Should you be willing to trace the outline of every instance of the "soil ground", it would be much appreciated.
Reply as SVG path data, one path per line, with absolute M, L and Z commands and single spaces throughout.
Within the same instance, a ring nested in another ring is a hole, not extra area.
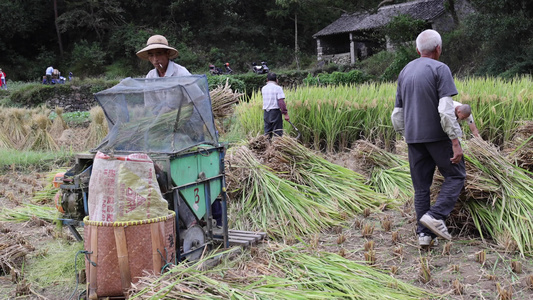
M 378 268 L 388 270 L 398 279 L 443 295 L 445 299 L 533 299 L 533 260 L 529 257 L 524 258 L 517 253 L 507 253 L 491 240 L 483 240 L 474 234 L 467 235 L 457 228 L 452 228 L 453 241 L 447 243 L 441 239 L 439 245 L 428 249 L 421 249 L 418 245 L 415 233 L 415 217 L 412 203 L 406 203 L 402 209 L 396 210 L 373 211 L 346 222 L 343 227 L 333 228 L 327 232 L 309 237 L 309 244 L 319 250 L 338 253 L 349 259 L 372 264 Z M 67 243 L 76 243 L 73 237 L 66 228 L 58 229 L 55 225 L 34 219 L 23 223 L 0 222 L 0 230 L 2 237 L 13 236 L 28 250 L 23 266 L 18 264 L 19 275 L 0 270 L 0 299 L 69 299 L 76 289 L 78 293 L 86 287 L 82 284 L 77 287 L 74 276 L 63 282 L 44 285 L 39 282 L 25 283 L 22 278 L 27 277 L 38 257 L 45 255 L 51 246 Z M 29 202 L 34 194 L 49 184 L 47 177 L 49 171 L 25 171 L 9 170 L 0 174 L 0 209 L 17 207 Z M 358 169 L 346 155 L 341 153 L 329 156 L 331 161 L 352 169 Z M 69 256 L 56 263 L 74 267 L 75 257 Z M 0 253 L 3 248 L 0 240 Z

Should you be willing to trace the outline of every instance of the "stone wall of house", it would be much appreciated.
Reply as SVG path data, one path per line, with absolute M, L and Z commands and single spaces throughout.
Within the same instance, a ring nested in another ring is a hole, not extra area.
M 343 53 L 331 55 L 322 55 L 322 61 L 326 62 L 327 63 L 334 63 L 340 65 L 347 65 L 351 64 L 351 56 L 349 52 L 347 53 Z

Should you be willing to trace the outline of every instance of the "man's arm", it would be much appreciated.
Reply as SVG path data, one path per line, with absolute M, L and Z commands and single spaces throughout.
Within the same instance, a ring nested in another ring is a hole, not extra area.
M 470 122 L 472 123 L 469 123 L 469 127 L 472 133 L 475 137 L 480 137 L 479 132 L 474 122 Z
M 290 119 L 288 113 L 288 112 L 285 101 L 284 100 L 286 99 L 282 98 L 277 100 L 278 101 L 278 105 L 280 108 L 281 112 L 284 116 L 284 119 L 287 121 L 291 120 Z
M 403 135 L 404 133 L 404 121 L 403 108 L 399 107 L 395 107 L 393 110 L 391 117 L 392 124 L 395 131 Z
M 454 106 L 453 101 L 451 97 L 442 97 L 439 101 L 438 111 L 441 119 L 440 123 L 444 131 L 448 136 L 452 142 L 453 156 L 450 161 L 455 164 L 460 162 L 463 156 L 463 151 L 458 138 L 462 136 L 462 131 L 460 126 L 456 119 Z
M 462 130 L 457 120 L 457 119 L 452 98 L 450 96 L 439 99 L 438 111 L 440 116 L 440 122 L 443 130 L 448 136 L 452 140 L 456 139 L 462 136 Z

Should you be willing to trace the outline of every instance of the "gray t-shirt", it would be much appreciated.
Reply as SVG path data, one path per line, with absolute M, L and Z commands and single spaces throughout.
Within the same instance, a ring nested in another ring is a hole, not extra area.
M 443 63 L 430 58 L 422 57 L 412 61 L 406 65 L 399 75 L 395 107 L 403 108 L 405 126 L 404 133 L 405 139 L 407 143 L 423 143 L 439 141 L 449 139 L 448 135 L 444 132 L 440 123 L 440 116 L 438 111 L 439 99 L 449 96 L 453 96 L 458 93 L 449 67 Z

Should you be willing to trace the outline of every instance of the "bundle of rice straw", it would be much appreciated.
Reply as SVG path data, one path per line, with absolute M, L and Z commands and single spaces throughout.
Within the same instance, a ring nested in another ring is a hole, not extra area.
M 211 91 L 210 92 L 210 98 L 211 98 L 213 114 L 214 116 L 217 129 L 220 133 L 225 131 L 223 124 L 224 119 L 228 117 L 233 115 L 235 109 L 235 105 L 239 102 L 239 99 L 244 93 L 233 92 L 228 82 L 229 78 L 228 77 L 224 86 L 220 85 Z
M 2 127 L 7 136 L 11 141 L 14 146 L 18 149 L 23 145 L 25 141 L 29 131 L 29 127 L 27 124 L 27 116 L 30 115 L 27 110 L 19 108 L 12 108 L 6 110 L 5 117 Z
M 54 111 L 55 111 L 57 117 L 53 120 L 52 125 L 50 128 L 50 133 L 53 138 L 56 139 L 60 138 L 63 131 L 68 128 L 68 127 L 62 116 L 63 112 L 63 108 L 59 107 L 56 107 Z
M 369 172 L 368 178 L 371 186 L 377 191 L 384 194 L 393 199 L 400 199 L 403 203 L 414 197 L 414 191 L 411 179 L 409 165 L 408 161 L 404 159 L 399 155 L 391 153 L 374 145 L 366 140 L 359 140 L 354 143 L 351 153 L 355 159 L 364 164 Z
M 474 223 L 482 236 L 484 232 L 488 233 L 500 246 L 508 251 L 517 250 L 523 255 L 533 255 L 533 179 L 528 171 L 517 166 L 506 159 L 495 146 L 488 143 L 479 138 L 472 138 L 465 143 L 465 157 L 495 184 L 491 184 L 492 188 L 498 187 L 488 198 L 480 200 L 472 199 L 465 203 L 471 213 Z
M 393 204 L 394 201 L 390 198 L 374 191 L 370 186 L 366 184 L 366 178 L 360 174 L 351 170 L 329 162 L 325 159 L 299 143 L 293 138 L 285 135 L 281 137 L 273 139 L 271 146 L 274 153 L 280 156 L 282 162 L 285 161 L 285 165 L 291 166 L 290 172 L 292 181 L 298 184 L 308 186 L 323 195 L 315 201 L 322 201 L 326 198 L 331 198 L 336 201 L 335 206 L 339 207 L 342 211 L 350 216 L 362 212 L 367 208 L 377 208 L 383 205 Z
M 267 300 L 282 299 L 323 299 L 382 300 L 401 299 L 405 300 L 436 299 L 439 295 L 394 278 L 389 273 L 367 265 L 344 258 L 336 254 L 322 251 L 310 251 L 301 245 L 289 246 L 272 242 L 258 249 L 255 256 L 244 255 L 233 260 L 225 260 L 210 270 L 202 266 L 210 259 L 214 258 L 213 254 L 194 263 L 177 265 L 160 277 L 152 276 L 142 277 L 132 290 L 132 299 L 257 299 Z
M 230 213 L 231 227 L 243 230 L 258 231 L 267 231 L 271 237 L 287 238 L 320 232 L 325 229 L 338 224 L 341 219 L 341 212 L 332 202 L 331 197 L 327 197 L 306 186 L 300 185 L 279 177 L 270 169 L 261 163 L 249 148 L 245 146 L 231 147 L 226 156 L 229 162 L 228 176 L 231 198 L 235 200 L 231 202 Z
M 89 126 L 89 130 L 87 138 L 85 145 L 86 148 L 92 148 L 98 145 L 107 134 L 108 132 L 108 126 L 103 109 L 99 106 L 96 106 L 90 109 L 90 117 L 91 121 Z
M 47 130 L 50 125 L 50 122 L 47 116 L 41 114 L 37 114 L 32 121 L 31 129 L 26 140 L 23 145 L 23 150 L 46 151 L 58 151 L 60 148 Z
M 533 172 L 533 121 L 521 121 L 521 125 L 516 129 L 516 132 L 513 138 L 506 146 L 506 148 L 515 149 L 509 153 L 509 158 L 514 161 L 515 161 L 518 166 Z
M 14 146 L 12 142 L 8 137 L 6 132 L 3 129 L 3 127 L 4 121 L 6 117 L 4 113 L 2 112 L 0 112 L 0 148 L 10 149 L 14 148 Z

